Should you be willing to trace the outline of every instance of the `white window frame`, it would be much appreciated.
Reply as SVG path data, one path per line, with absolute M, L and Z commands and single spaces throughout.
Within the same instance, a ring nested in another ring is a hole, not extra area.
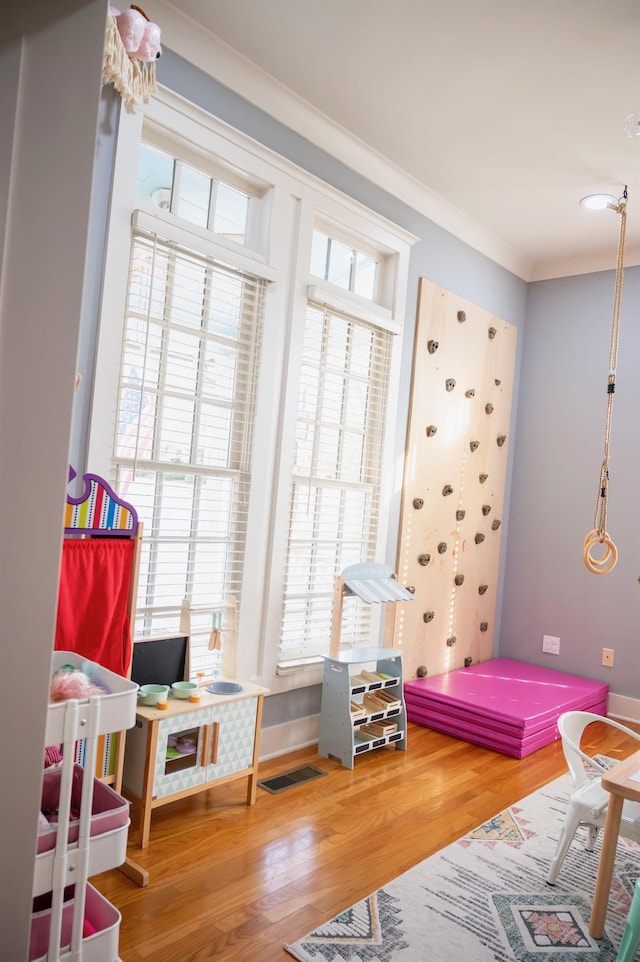
M 382 505 L 390 504 L 401 478 L 402 466 L 392 464 L 410 247 L 417 238 L 163 87 L 145 107 L 121 111 L 114 168 L 114 180 L 105 263 L 105 272 L 89 429 L 88 468 L 111 479 L 111 457 L 133 210 L 140 206 L 135 197 L 138 150 L 145 124 L 154 125 L 153 141 L 159 146 L 186 141 L 194 164 L 208 157 L 206 171 L 225 179 L 229 171 L 238 170 L 241 183 L 255 182 L 263 215 L 257 231 L 249 237 L 254 252 L 229 242 L 217 243 L 209 231 L 204 231 L 220 259 L 243 265 L 270 280 L 265 301 L 263 360 L 255 428 L 254 479 L 250 500 L 244 575 L 237 638 L 237 675 L 278 692 L 320 682 L 321 667 L 301 667 L 278 674 L 276 670 L 293 454 L 293 427 L 297 414 L 298 373 L 308 293 L 340 310 L 369 311 L 369 320 L 396 332 L 390 376 Z M 310 275 L 311 236 L 314 226 L 340 233 L 360 249 L 383 253 L 384 263 L 377 305 Z M 384 561 L 388 533 L 382 524 L 376 553 Z

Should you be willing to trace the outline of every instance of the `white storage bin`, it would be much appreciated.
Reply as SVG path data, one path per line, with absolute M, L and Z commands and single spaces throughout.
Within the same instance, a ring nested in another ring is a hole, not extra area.
M 85 896 L 84 931 L 82 942 L 82 962 L 116 962 L 118 954 L 119 928 L 122 915 L 94 888 L 87 883 Z M 31 933 L 28 962 L 46 962 L 48 950 L 51 914 L 50 907 L 34 912 L 32 918 Z M 73 889 L 69 899 L 65 901 L 63 908 L 60 943 L 62 959 L 70 946 L 74 906 Z
M 138 685 L 92 662 L 92 671 L 97 683 L 104 687 L 106 693 L 100 695 L 100 715 L 97 731 L 84 731 L 81 737 L 120 731 L 132 727 L 135 723 Z M 59 745 L 64 739 L 65 708 L 70 702 L 62 701 L 49 704 L 46 733 L 46 745 Z M 86 660 L 75 652 L 55 651 L 52 656 L 51 674 L 68 664 L 80 669 Z M 80 724 L 89 722 L 89 698 L 79 701 Z
M 109 786 L 94 779 L 91 816 L 89 830 L 91 840 L 88 863 L 88 876 L 95 875 L 119 865 L 126 859 L 130 804 Z M 34 896 L 43 894 L 53 887 L 53 870 L 57 832 L 57 824 L 53 823 L 41 830 L 38 836 L 33 889 Z M 42 811 L 57 809 L 59 803 L 62 769 L 50 769 L 44 772 L 41 801 Z M 76 764 L 73 771 L 71 794 L 71 807 L 79 810 L 81 799 L 84 768 Z M 79 819 L 71 819 L 67 839 L 69 850 L 73 849 L 79 834 Z M 63 884 L 70 884 L 75 880 L 70 873 L 74 870 L 68 865 L 68 876 Z

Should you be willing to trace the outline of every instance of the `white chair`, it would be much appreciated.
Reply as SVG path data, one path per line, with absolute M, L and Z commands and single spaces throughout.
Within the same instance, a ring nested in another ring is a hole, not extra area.
M 601 777 L 596 773 L 604 773 L 607 768 L 580 748 L 585 729 L 594 722 L 603 723 L 621 731 L 636 741 L 640 741 L 640 735 L 615 720 L 589 712 L 571 711 L 562 714 L 558 720 L 558 728 L 561 734 L 563 750 L 574 784 L 565 821 L 547 877 L 547 883 L 554 886 L 570 845 L 579 827 L 586 826 L 588 831 L 586 851 L 592 851 L 600 828 L 604 825 L 609 798 L 609 794 L 601 785 Z M 640 842 L 640 804 L 625 801 L 620 826 L 620 835 Z

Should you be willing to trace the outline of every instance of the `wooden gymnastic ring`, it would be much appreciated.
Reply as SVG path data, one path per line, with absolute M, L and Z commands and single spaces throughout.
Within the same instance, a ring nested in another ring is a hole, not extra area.
M 587 569 L 593 573 L 600 574 L 608 573 L 616 566 L 618 555 L 617 548 L 606 531 L 602 537 L 597 529 L 592 529 L 585 538 L 583 549 L 583 560 Z M 594 559 L 591 553 L 592 549 L 596 544 L 605 544 L 605 549 L 604 553 L 600 559 Z
M 605 544 L 605 552 L 600 560 L 594 563 L 600 565 L 610 559 L 612 552 L 615 548 L 606 531 L 604 537 L 601 537 L 599 529 L 592 529 L 586 536 L 583 543 L 583 553 L 590 553 L 591 548 L 597 543 Z
M 583 546 L 583 560 L 588 569 L 595 573 L 606 573 L 612 569 L 617 560 L 617 550 L 607 533 L 602 537 L 598 529 L 593 529 L 585 538 Z M 596 544 L 605 544 L 605 550 L 601 558 L 597 559 L 593 558 L 591 551 Z

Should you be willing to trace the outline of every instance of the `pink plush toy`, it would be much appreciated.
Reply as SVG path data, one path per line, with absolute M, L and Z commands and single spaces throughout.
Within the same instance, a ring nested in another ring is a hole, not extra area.
M 133 57 L 141 42 L 144 32 L 146 20 L 139 11 L 132 7 L 119 14 L 116 18 L 119 34 L 125 49 L 128 54 Z
M 161 32 L 159 26 L 152 22 L 147 22 L 145 26 L 141 42 L 133 55 L 137 59 L 146 62 L 152 62 L 161 57 Z
M 115 16 L 119 34 L 126 52 L 133 59 L 147 62 L 151 62 L 161 57 L 161 32 L 158 25 L 149 21 L 145 13 L 139 7 L 132 5 L 130 9 L 118 13 L 116 8 L 110 8 L 110 12 Z

